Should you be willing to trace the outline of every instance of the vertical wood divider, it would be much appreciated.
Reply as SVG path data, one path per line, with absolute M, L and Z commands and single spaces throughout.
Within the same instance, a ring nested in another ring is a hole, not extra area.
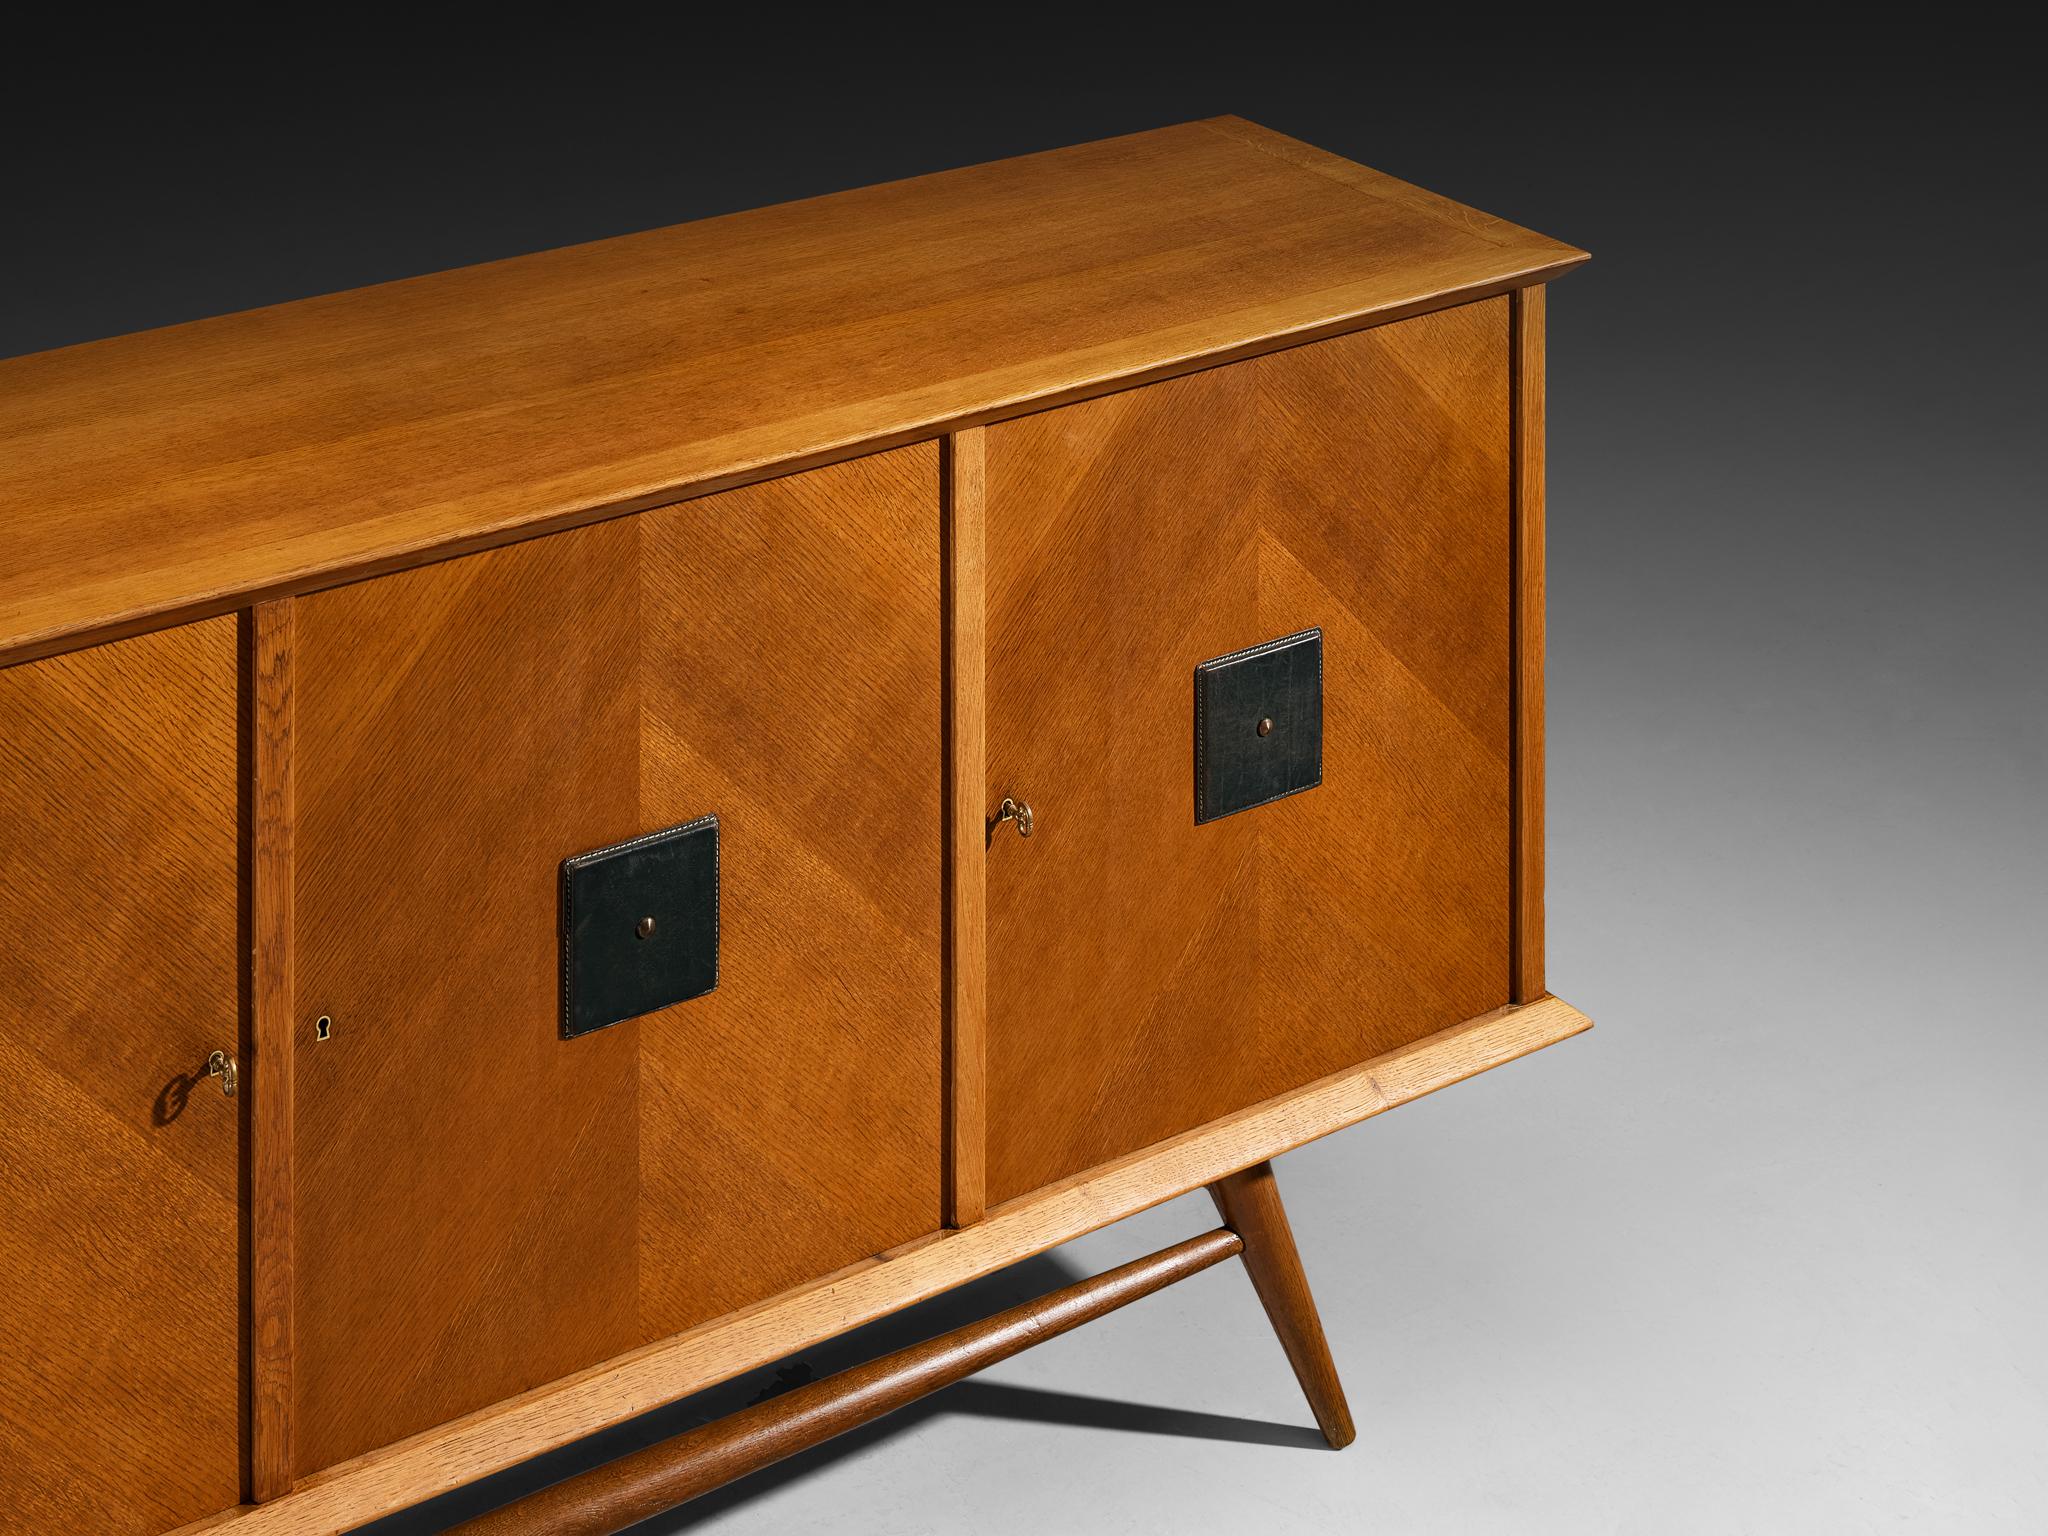
M 291 1491 L 294 1475 L 294 1393 L 293 1108 L 295 1013 L 294 978 L 294 598 L 257 603 L 251 612 L 251 771 L 253 775 L 251 849 L 251 1056 L 246 1079 L 250 1114 L 250 1373 L 251 1497 L 258 1503 Z
M 985 431 L 972 427 L 945 438 L 942 457 L 942 527 L 946 784 L 945 1048 L 944 1053 L 945 1225 L 958 1228 L 980 1221 L 985 1209 L 986 843 L 986 682 Z
M 1511 387 L 1512 456 L 1511 627 L 1511 1002 L 1528 1003 L 1545 995 L 1545 574 L 1545 286 L 1517 289 L 1512 296 Z

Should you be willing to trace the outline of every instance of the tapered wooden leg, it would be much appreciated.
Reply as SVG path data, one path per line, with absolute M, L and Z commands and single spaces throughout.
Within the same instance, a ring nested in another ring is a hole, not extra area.
M 1271 1163 L 1261 1163 L 1208 1186 L 1224 1223 L 1243 1240 L 1242 1260 L 1327 1442 L 1338 1450 L 1355 1440 L 1355 1429 L 1279 1193 Z

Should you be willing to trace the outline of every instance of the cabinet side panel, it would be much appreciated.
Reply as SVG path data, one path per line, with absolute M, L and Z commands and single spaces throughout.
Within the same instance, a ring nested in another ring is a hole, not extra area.
M 238 621 L 228 616 L 0 672 L 0 1074 L 14 1089 L 15 1105 L 0 1121 L 0 1436 L 0 1530 L 155 1533 L 238 1502 L 241 1486 L 239 1107 L 204 1070 L 210 1051 L 239 1049 Z
M 1038 815 L 1033 838 L 1000 837 L 989 851 L 989 1200 L 1000 1201 L 1233 1111 L 1502 1004 L 1508 975 L 1509 334 L 1505 298 L 1375 329 L 989 428 L 989 791 L 1029 797 Z M 1201 825 L 1194 823 L 1192 674 L 1199 662 L 1313 626 L 1323 629 L 1323 783 L 1311 791 Z
M 722 847 L 719 988 L 639 1021 L 642 1334 L 667 1335 L 934 1230 L 941 1223 L 943 757 L 938 445 L 930 442 L 644 515 L 642 558 L 641 824 L 650 828 L 717 813 Z

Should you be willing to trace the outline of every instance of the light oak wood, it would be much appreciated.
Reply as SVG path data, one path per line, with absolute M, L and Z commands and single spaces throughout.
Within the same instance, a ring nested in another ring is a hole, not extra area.
M 628 521 L 307 597 L 296 602 L 297 989 L 301 1018 L 332 1017 L 332 1037 L 295 1052 L 296 1468 L 299 1476 L 632 1347 L 637 1335 L 638 1057 L 633 1025 L 570 1042 L 557 1040 L 556 877 L 560 858 L 637 833 L 636 526 Z
M 939 450 L 930 442 L 688 504 L 647 518 L 642 554 L 640 823 L 650 829 L 717 812 L 723 850 L 720 988 L 708 996 L 638 1022 L 640 1061 L 639 1339 L 670 1335 L 935 1230 L 942 1222 L 944 787 Z
M 533 1455 L 1207 1183 L 1331 1443 L 1352 1429 L 1266 1158 L 1586 1026 L 1545 991 L 1543 964 L 1544 288 L 1584 254 L 1239 119 L 1224 118 L 0 363 L 0 1073 L 50 1087 L 0 1131 L 0 1323 L 40 1348 L 0 1363 L 0 1526 L 150 1532 L 249 1500 L 190 1529 L 341 1530 Z M 711 813 L 722 826 L 720 986 L 706 996 L 570 1042 L 558 1038 L 556 871 L 564 856 Z M 1325 632 L 1323 784 L 1245 815 L 1193 825 L 1191 673 L 1197 662 L 1315 624 Z M 863 1392 L 709 1431 L 638 1491 L 737 1468 L 832 1421 Z M 1033 837 L 990 828 L 1004 795 L 1033 803 Z M 200 1076 L 210 1049 L 238 1057 L 241 1097 Z
M 1210 1193 L 1226 1226 L 1243 1240 L 1243 1263 L 1328 1445 L 1341 1450 L 1356 1438 L 1355 1428 L 1270 1163 L 1261 1162 L 1210 1185 Z
M 1581 1032 L 1592 1022 L 1559 999 L 1549 996 L 1528 1005 L 1500 1009 L 1086 1174 L 990 1209 L 985 1220 L 964 1230 L 941 1233 L 702 1327 L 330 1469 L 270 1505 L 234 1510 L 187 1527 L 182 1536 L 233 1528 L 237 1536 L 327 1536 L 469 1482 L 807 1347 L 1304 1144 Z
M 1514 401 L 1513 670 L 1513 795 L 1512 1000 L 1529 1001 L 1545 993 L 1545 624 L 1546 620 L 1545 519 L 1545 288 L 1539 285 L 1512 294 L 1514 337 L 1512 359 Z
M 1033 837 L 999 836 L 988 852 L 988 1189 L 1005 1200 L 1486 1010 L 1508 1000 L 1509 304 L 1496 298 L 989 428 L 988 806 L 1012 793 L 1035 806 Z M 1314 626 L 1324 630 L 1323 784 L 1305 793 L 1203 826 L 1194 816 L 1192 677 L 1201 661 Z
M 981 1219 L 985 1206 L 986 861 L 986 651 L 985 430 L 972 427 L 949 438 L 946 450 L 947 682 L 947 882 L 949 895 L 947 1065 L 947 1224 L 957 1228 Z
M 579 1475 L 450 1530 L 449 1536 L 612 1536 L 628 1527 L 908 1405 L 964 1378 L 1238 1255 L 1246 1246 L 1234 1231 L 1220 1230 L 1202 1234 L 917 1345 L 791 1390 L 713 1423 Z
M 0 583 L 0 664 L 785 473 L 1033 408 L 1512 288 L 1567 269 L 1584 254 L 1230 119 L 1176 127 L 0 362 L 0 497 L 11 545 Z
M 927 444 L 297 600 L 299 1016 L 331 1015 L 334 1038 L 298 1049 L 297 1469 L 302 1475 L 698 1324 L 940 1226 L 942 730 L 938 448 Z M 558 1038 L 557 870 L 562 857 L 709 814 L 721 819 L 720 982 L 710 995 L 571 1041 Z
M 1234 116 L 1223 116 L 1206 120 L 1205 126 L 1299 167 L 1344 184 L 1370 196 L 1401 205 L 1418 215 L 1457 225 L 1473 237 L 1503 247 L 1513 247 L 1528 239 L 1528 232 L 1500 218 L 1456 202 L 1421 187 L 1396 180 L 1323 149 Z
M 251 808 L 249 871 L 251 997 L 248 1046 L 242 1077 L 250 1124 L 246 1201 L 249 1230 L 250 1399 L 249 1408 L 251 1496 L 259 1503 L 289 1491 L 295 1473 L 293 1359 L 294 1284 L 293 1193 L 294 1058 L 296 1037 L 294 941 L 294 599 L 260 603 L 246 617 L 249 680 L 246 737 Z
M 210 1051 L 241 1052 L 237 620 L 228 617 L 0 672 L 0 1074 L 10 1098 L 0 1122 L 0 1525 L 0 1530 L 148 1536 L 241 1498 L 240 1108 L 204 1070 Z

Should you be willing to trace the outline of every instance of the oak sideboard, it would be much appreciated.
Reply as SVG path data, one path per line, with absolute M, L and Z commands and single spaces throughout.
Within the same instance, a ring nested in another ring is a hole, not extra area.
M 1227 117 L 0 361 L 0 1072 L 21 1088 L 0 1129 L 0 1529 L 133 1536 L 341 1532 L 486 1477 L 1196 1188 L 1216 1196 L 1218 1229 L 946 1337 L 801 1388 L 481 1518 L 476 1531 L 612 1530 L 1217 1261 L 1242 1260 L 1332 1445 L 1352 1426 L 1268 1165 L 1279 1153 L 1587 1028 L 1543 982 L 1544 287 L 1585 254 L 1242 120 Z

